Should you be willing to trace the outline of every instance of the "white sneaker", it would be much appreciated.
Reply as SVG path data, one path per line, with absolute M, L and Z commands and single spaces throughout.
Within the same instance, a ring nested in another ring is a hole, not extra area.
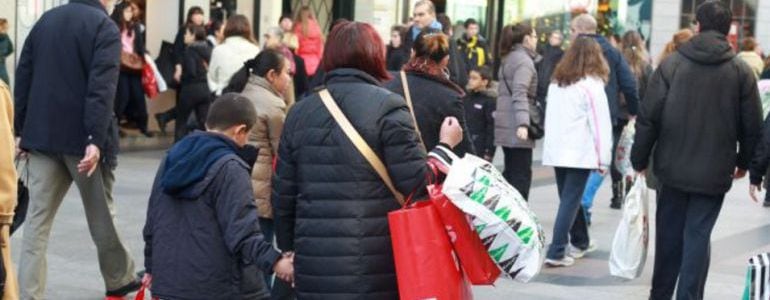
M 566 256 L 564 258 L 560 259 L 546 259 L 544 264 L 548 267 L 553 267 L 551 268 L 560 267 L 567 267 L 572 266 L 575 262 L 575 261 L 572 257 Z
M 586 254 L 596 251 L 598 247 L 595 242 L 595 241 L 591 240 L 589 244 L 588 248 L 584 250 L 582 250 L 570 245 L 568 256 L 577 259 L 583 258 Z

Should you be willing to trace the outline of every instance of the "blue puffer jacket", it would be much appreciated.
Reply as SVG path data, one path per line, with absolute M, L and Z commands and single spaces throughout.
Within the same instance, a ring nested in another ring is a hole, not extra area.
M 257 222 L 257 210 L 254 202 L 248 164 L 239 156 L 240 149 L 228 138 L 214 133 L 196 132 L 182 140 L 170 150 L 168 156 L 161 165 L 154 184 L 148 207 L 147 220 L 144 230 L 146 271 L 153 275 L 152 294 L 163 299 L 224 299 L 261 298 L 268 296 L 256 267 L 265 271 L 271 269 L 281 255 L 264 241 Z
M 605 91 L 609 102 L 611 118 L 614 126 L 618 124 L 618 120 L 627 119 L 623 114 L 621 110 L 620 93 L 624 95 L 629 113 L 632 117 L 637 115 L 639 101 L 636 78 L 619 50 L 613 47 L 604 37 L 597 35 L 590 35 L 601 45 L 604 56 L 609 65 L 610 69 L 609 81 L 605 87 Z

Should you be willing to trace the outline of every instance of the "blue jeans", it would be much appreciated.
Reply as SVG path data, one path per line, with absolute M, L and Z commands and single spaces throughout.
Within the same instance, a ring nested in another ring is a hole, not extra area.
M 591 171 L 590 175 L 587 181 L 584 192 L 582 198 L 582 206 L 585 213 L 586 220 L 590 225 L 591 221 L 591 210 L 595 196 L 602 184 L 605 177 L 597 171 Z
M 587 249 L 590 243 L 586 221 L 581 203 L 581 199 L 591 170 L 586 169 L 566 168 L 556 167 L 555 170 L 558 190 L 560 198 L 560 202 L 554 227 L 553 239 L 547 253 L 547 258 L 552 259 L 561 259 L 565 257 L 567 244 L 571 243 L 575 247 L 582 250 Z

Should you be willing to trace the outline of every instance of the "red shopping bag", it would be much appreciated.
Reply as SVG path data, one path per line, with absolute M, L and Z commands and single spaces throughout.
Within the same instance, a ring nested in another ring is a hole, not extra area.
M 472 299 L 470 287 L 464 279 L 453 253 L 452 247 L 441 219 L 432 201 L 422 201 L 388 214 L 388 220 L 391 236 L 400 299 L 405 300 L 429 299 L 452 300 L 459 300 Z
M 145 93 L 150 99 L 154 98 L 159 94 L 158 88 L 157 81 L 155 77 L 154 72 L 150 64 L 145 63 L 143 67 L 142 74 L 142 86 Z
M 437 185 L 433 185 L 428 187 L 431 199 L 447 231 L 454 250 L 459 260 L 463 270 L 470 283 L 474 285 L 492 285 L 501 274 L 501 270 L 493 260 L 487 251 L 475 229 L 469 224 L 467 216 L 448 199 L 441 191 L 441 186 Z

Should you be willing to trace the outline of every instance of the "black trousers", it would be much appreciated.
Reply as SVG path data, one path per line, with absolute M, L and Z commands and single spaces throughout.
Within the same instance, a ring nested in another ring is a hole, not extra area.
M 505 168 L 504 166 L 503 177 L 517 190 L 518 190 L 525 200 L 528 200 L 529 192 L 531 187 L 532 177 L 532 158 L 533 150 L 526 148 L 511 148 L 503 147 Z
M 710 237 L 723 203 L 724 195 L 705 195 L 689 193 L 662 185 L 657 201 L 655 259 L 650 300 L 671 299 L 676 288 L 676 299 L 702 299 L 710 262 Z
M 193 84 L 187 84 L 182 87 L 178 104 L 176 108 L 175 137 L 175 141 L 181 140 L 189 131 L 188 127 L 186 126 L 191 113 L 195 114 L 197 122 L 197 129 L 201 130 L 205 130 L 205 121 L 207 117 L 208 110 L 211 103 L 211 95 L 208 89 L 207 83 L 197 83 Z
M 143 132 L 147 132 L 148 120 L 148 115 L 145 96 L 141 80 L 141 75 L 125 72 L 120 72 L 116 93 L 116 100 L 114 106 L 115 115 L 119 118 L 125 117 L 129 121 L 135 123 L 138 129 Z

